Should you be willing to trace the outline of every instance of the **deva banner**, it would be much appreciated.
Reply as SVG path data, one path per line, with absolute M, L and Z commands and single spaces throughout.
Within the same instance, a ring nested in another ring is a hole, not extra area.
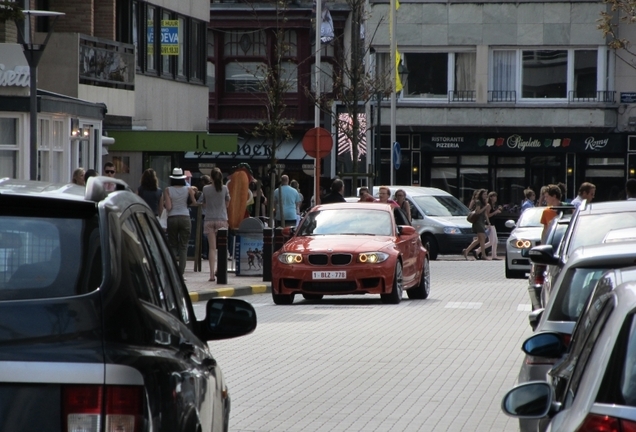
M 179 20 L 161 20 L 161 55 L 179 55 Z

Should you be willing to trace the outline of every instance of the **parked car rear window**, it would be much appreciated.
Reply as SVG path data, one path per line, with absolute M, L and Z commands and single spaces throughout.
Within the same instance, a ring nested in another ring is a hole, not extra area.
M 88 253 L 82 240 L 85 224 L 82 219 L 0 216 L 0 300 L 9 300 L 57 297 L 72 295 L 89 289 L 78 287 L 78 280 L 82 270 L 82 255 Z M 84 284 L 93 283 L 92 289 L 97 288 L 101 279 L 101 254 L 98 254 L 98 274 L 94 277 L 85 272 L 82 280 Z M 93 259 L 96 251 L 93 247 Z M 100 239 L 97 234 L 97 244 Z
M 468 208 L 463 203 L 453 196 L 439 195 L 441 196 L 412 196 L 413 200 L 419 205 L 427 216 L 447 217 L 448 216 L 467 216 L 469 212 Z
M 607 269 L 599 268 L 574 268 L 569 270 L 564 279 L 555 299 L 554 306 L 551 311 L 548 319 L 552 321 L 576 321 L 585 306 L 593 288 Z
M 577 221 L 571 236 L 571 242 L 568 254 L 577 249 L 578 247 L 602 243 L 604 238 L 609 231 L 624 228 L 636 227 L 636 212 L 620 212 L 608 214 L 592 214 L 580 215 Z

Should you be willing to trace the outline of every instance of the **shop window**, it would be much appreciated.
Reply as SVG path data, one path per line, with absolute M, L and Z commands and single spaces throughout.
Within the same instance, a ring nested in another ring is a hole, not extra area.
M 435 156 L 431 158 L 432 164 L 457 164 L 459 159 L 455 156 Z
M 596 158 L 592 157 L 587 159 L 587 166 L 625 166 L 625 158 L 620 157 L 614 158 L 609 158 L 605 157 L 601 158 Z
M 525 184 L 526 180 L 525 169 L 520 167 L 512 167 L 508 168 L 497 168 L 496 173 L 496 191 L 498 194 L 498 198 L 499 204 L 505 206 L 506 210 L 510 212 L 517 212 L 524 198 L 523 192 L 527 187 Z
M 525 165 L 526 161 L 525 157 L 498 157 L 497 159 L 497 163 L 501 165 L 507 164 L 512 165 Z
M 17 177 L 18 137 L 17 133 L 18 129 L 17 126 L 18 120 L 15 118 L 0 118 L 0 178 L 4 177 L 15 178 Z
M 457 171 L 456 167 L 431 167 L 431 187 L 433 187 L 444 190 L 450 193 L 456 197 L 459 197 L 459 194 L 457 186 Z

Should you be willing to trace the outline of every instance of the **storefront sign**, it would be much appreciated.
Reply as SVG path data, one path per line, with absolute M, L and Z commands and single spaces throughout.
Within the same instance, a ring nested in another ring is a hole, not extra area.
M 519 153 L 554 152 L 617 153 L 624 152 L 626 147 L 626 137 L 620 134 L 571 133 L 555 134 L 536 134 L 494 133 L 479 134 L 454 135 L 448 134 L 422 134 L 422 150 L 428 151 L 451 152 L 455 151 L 471 153 L 481 153 L 485 152 L 500 153 Z
M 4 64 L 0 63 L 0 86 L 4 86 L 8 87 L 11 86 L 28 87 L 30 83 L 30 71 L 28 66 L 16 66 L 12 69 L 6 68 Z

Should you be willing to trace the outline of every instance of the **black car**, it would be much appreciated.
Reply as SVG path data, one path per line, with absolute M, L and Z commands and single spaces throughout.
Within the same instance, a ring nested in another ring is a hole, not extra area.
M 256 328 L 256 315 L 252 306 L 240 299 L 213 299 L 208 302 L 205 321 L 197 321 L 185 286 L 155 216 L 148 206 L 121 181 L 103 177 L 92 177 L 86 187 L 0 179 L 0 430 L 5 431 L 183 431 L 227 431 L 230 405 L 228 390 L 220 370 L 205 341 L 230 338 L 250 333 Z M 115 183 L 117 191 L 106 192 L 106 183 Z

